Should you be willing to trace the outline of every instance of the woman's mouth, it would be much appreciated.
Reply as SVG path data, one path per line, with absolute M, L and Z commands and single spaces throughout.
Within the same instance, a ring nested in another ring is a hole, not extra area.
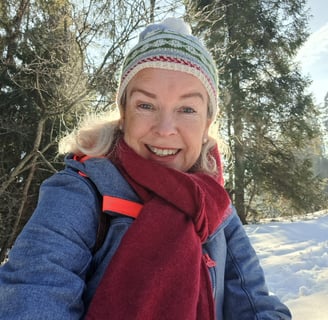
M 147 145 L 147 147 L 151 153 L 155 154 L 156 156 L 163 157 L 175 155 L 180 151 L 180 149 L 166 148 L 160 148 L 149 145 Z

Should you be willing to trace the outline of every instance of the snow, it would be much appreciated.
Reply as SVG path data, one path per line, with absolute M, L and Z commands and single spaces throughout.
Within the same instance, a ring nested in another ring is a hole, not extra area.
M 295 320 L 328 320 L 328 211 L 325 211 L 307 215 L 296 221 L 287 221 L 265 222 L 245 226 L 246 231 L 259 257 L 266 276 L 267 283 L 270 291 L 281 299 L 290 309 Z

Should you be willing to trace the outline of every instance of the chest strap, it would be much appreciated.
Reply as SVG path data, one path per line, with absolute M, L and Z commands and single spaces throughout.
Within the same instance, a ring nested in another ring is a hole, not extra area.
M 102 195 L 102 211 L 104 212 L 109 211 L 124 215 L 135 219 L 138 217 L 143 207 L 143 205 L 137 202 L 132 201 L 117 197 L 106 195 Z M 89 159 L 94 158 L 89 156 L 83 156 L 79 157 L 74 155 L 73 159 L 82 163 Z M 78 171 L 79 175 L 84 176 L 82 177 L 88 178 L 88 175 L 81 171 Z M 99 157 L 102 158 L 104 157 Z
M 110 196 L 106 195 L 103 195 L 103 199 L 102 208 L 103 212 L 110 211 L 122 214 L 133 218 L 138 218 L 139 214 L 143 207 L 143 205 L 139 203 L 132 201 L 127 200 L 120 198 Z

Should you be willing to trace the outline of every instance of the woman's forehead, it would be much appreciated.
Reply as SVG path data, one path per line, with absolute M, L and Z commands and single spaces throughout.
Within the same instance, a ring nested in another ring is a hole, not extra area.
M 171 95 L 177 90 L 179 90 L 180 94 L 186 97 L 195 96 L 200 96 L 204 100 L 208 100 L 208 95 L 206 90 L 202 83 L 198 78 L 191 74 L 184 72 L 174 70 L 170 70 L 158 68 L 147 68 L 140 71 L 132 78 L 127 87 L 129 95 L 137 90 L 144 91 L 151 93 L 153 91 L 166 92 L 165 89 L 167 89 Z

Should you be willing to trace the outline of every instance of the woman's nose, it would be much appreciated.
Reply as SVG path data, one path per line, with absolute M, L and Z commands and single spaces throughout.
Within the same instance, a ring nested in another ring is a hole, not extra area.
M 155 133 L 161 136 L 168 136 L 173 135 L 177 133 L 177 129 L 176 122 L 173 116 L 168 114 L 160 114 L 158 117 L 158 118 L 154 127 L 154 129 Z

